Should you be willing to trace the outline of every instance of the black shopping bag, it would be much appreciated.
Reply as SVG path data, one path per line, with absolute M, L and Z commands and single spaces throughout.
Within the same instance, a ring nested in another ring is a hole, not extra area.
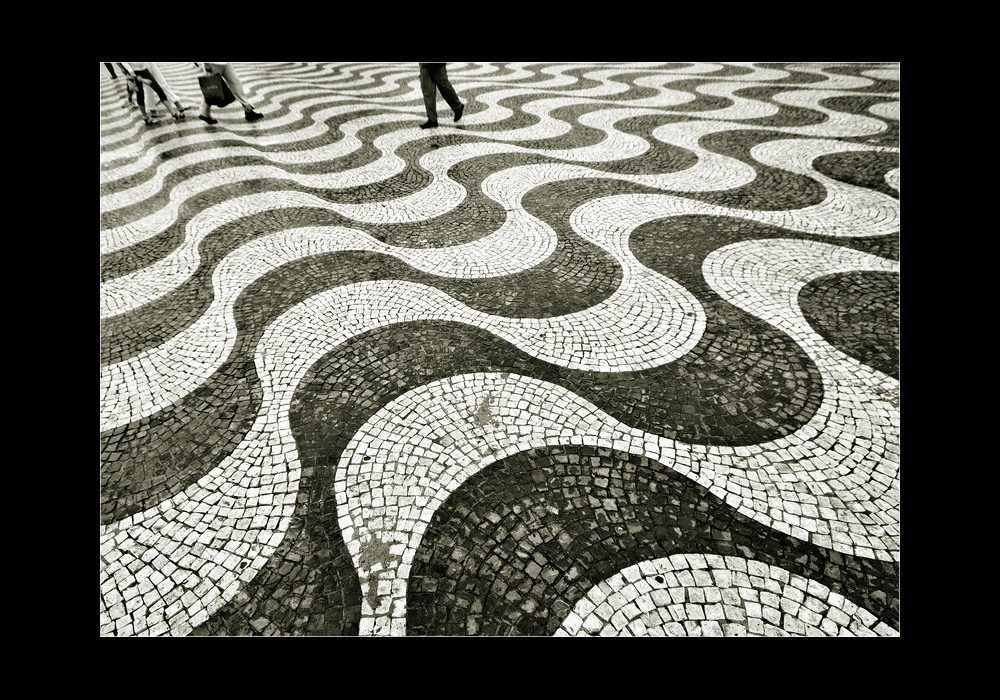
M 223 107 L 235 101 L 235 97 L 221 75 L 215 74 L 199 75 L 199 83 L 205 99 L 206 103 L 212 106 Z

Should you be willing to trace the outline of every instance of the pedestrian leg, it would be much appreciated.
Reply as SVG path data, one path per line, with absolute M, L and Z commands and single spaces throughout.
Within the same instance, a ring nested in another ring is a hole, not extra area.
M 437 125 L 437 111 L 436 107 L 437 91 L 437 86 L 431 70 L 426 66 L 420 65 L 420 83 L 425 105 L 425 109 L 428 119 L 428 124 Z
M 147 86 L 140 80 L 136 79 L 137 91 L 136 93 L 137 105 L 145 123 L 150 125 L 151 121 L 151 118 L 146 109 L 145 90 Z
M 232 92 L 234 96 L 241 104 L 246 112 L 251 112 L 255 110 L 247 97 L 241 82 L 231 64 L 227 63 L 220 73 Z
M 112 63 L 106 62 L 104 64 L 109 72 L 112 78 L 115 79 L 118 77 L 116 74 Z
M 158 67 L 155 63 L 150 63 L 148 69 L 155 82 L 158 84 L 162 92 L 165 96 L 167 107 L 176 119 L 183 114 L 183 109 L 177 96 L 174 92 Z
M 204 101 L 203 102 L 200 113 L 199 118 L 209 124 L 216 124 L 217 120 L 213 119 L 211 115 L 211 105 Z
M 446 67 L 442 67 L 433 73 L 435 83 L 446 101 L 455 113 L 456 115 L 460 115 L 464 107 L 450 81 L 448 77 Z

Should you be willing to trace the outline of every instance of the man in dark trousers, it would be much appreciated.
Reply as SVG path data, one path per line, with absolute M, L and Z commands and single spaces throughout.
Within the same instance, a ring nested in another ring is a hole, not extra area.
M 423 129 L 438 127 L 436 101 L 438 88 L 454 113 L 454 121 L 458 122 L 461 118 L 464 110 L 464 105 L 458 97 L 448 78 L 445 63 L 420 63 L 420 79 L 428 121 L 419 126 Z

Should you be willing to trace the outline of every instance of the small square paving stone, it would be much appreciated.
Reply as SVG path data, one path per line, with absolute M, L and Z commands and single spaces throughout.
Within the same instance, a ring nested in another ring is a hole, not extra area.
M 465 108 L 428 130 L 416 63 L 231 63 L 262 118 L 248 123 L 236 108 L 216 108 L 214 125 L 192 117 L 149 124 L 101 65 L 101 635 L 603 635 L 898 635 L 899 479 L 899 63 L 450 63 L 446 72 Z M 202 101 L 195 64 L 161 63 L 147 66 L 188 108 Z

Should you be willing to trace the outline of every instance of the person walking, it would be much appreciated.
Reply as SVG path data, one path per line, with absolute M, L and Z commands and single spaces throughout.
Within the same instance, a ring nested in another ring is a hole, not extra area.
M 127 63 L 117 62 L 115 64 L 123 76 L 126 89 L 128 103 L 134 107 L 138 106 L 139 87 L 143 84 L 139 83 L 133 71 Z
M 246 120 L 251 122 L 263 118 L 264 114 L 258 113 L 246 96 L 241 82 L 234 69 L 230 63 L 194 63 L 208 74 L 217 74 L 221 76 L 230 89 L 236 99 L 244 108 Z M 211 118 L 211 106 L 204 100 L 199 118 L 209 124 L 216 124 L 218 120 Z
M 464 111 L 464 106 L 450 82 L 448 77 L 445 63 L 419 63 L 420 69 L 420 81 L 428 120 L 419 127 L 423 129 L 438 127 L 437 112 L 437 91 L 440 90 L 441 94 L 454 112 L 454 121 L 458 122 L 461 118 Z
M 174 114 L 176 119 L 177 112 L 183 112 L 190 108 L 183 105 L 156 63 L 148 63 L 148 70 L 160 87 L 166 96 L 168 109 Z
M 150 87 L 160 103 L 165 103 L 176 122 L 184 118 L 183 109 L 174 93 L 164 86 L 166 82 L 158 68 L 155 64 L 146 62 L 127 62 L 128 66 L 134 75 L 137 82 L 137 95 L 139 108 L 146 124 L 151 125 L 155 123 L 151 112 L 157 105 L 151 105 L 148 111 L 146 107 L 145 86 Z

